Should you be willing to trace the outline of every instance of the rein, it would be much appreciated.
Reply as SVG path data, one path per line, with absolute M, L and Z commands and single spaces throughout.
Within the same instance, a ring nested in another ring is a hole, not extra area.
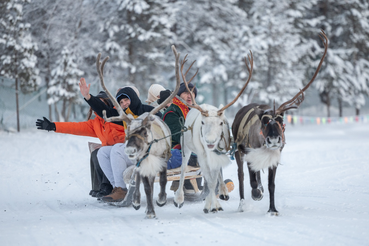
M 155 143 L 156 143 L 169 137 L 172 136 L 179 134 L 182 134 L 183 136 L 183 133 L 189 130 L 192 130 L 192 127 L 186 128 L 188 127 L 184 126 L 184 121 L 182 117 L 180 118 L 181 130 L 177 132 L 163 137 L 164 138 L 154 139 L 150 142 L 145 142 L 145 138 L 140 135 L 135 133 L 131 134 L 127 137 L 127 140 L 133 136 L 134 136 L 140 139 L 144 142 L 149 145 L 149 147 L 146 152 L 144 156 L 137 162 L 136 166 L 139 167 L 142 161 L 147 158 L 151 149 L 152 144 Z M 144 127 L 148 127 L 146 126 L 142 126 L 137 130 L 133 131 L 135 132 Z

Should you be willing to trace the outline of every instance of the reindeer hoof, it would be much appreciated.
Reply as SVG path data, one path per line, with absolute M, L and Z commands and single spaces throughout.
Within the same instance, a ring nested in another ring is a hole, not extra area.
M 224 211 L 222 207 L 220 207 L 219 206 L 218 211 Z
M 205 208 L 204 210 L 203 208 L 204 213 L 207 213 L 205 214 L 209 213 L 209 210 Z
M 259 189 L 252 189 L 252 199 L 256 201 L 258 201 L 262 200 L 263 196 L 263 192 Z
M 133 204 L 131 205 L 136 209 L 134 210 L 139 210 L 140 208 L 140 204 L 137 205 Z
M 277 210 L 273 209 L 269 209 L 268 214 L 271 216 L 278 216 L 279 214 L 279 212 Z
M 227 195 L 223 195 L 223 194 L 218 197 L 222 200 L 228 201 L 229 200 L 229 196 Z
M 160 207 L 161 207 L 165 205 L 167 201 L 165 199 L 165 201 L 161 203 L 158 201 L 156 201 L 156 204 Z
M 215 208 L 214 207 L 211 211 L 211 212 L 216 213 L 219 211 Z
M 146 214 L 146 217 L 144 218 L 148 219 L 152 219 L 156 218 L 156 214 L 154 213 L 150 213 Z
M 178 204 L 178 203 L 174 201 L 174 205 L 179 208 L 181 208 L 182 207 L 184 203 Z

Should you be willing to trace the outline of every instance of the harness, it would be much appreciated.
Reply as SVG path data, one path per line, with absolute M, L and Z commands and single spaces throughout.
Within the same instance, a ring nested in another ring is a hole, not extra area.
M 190 129 L 191 129 L 192 132 L 192 126 L 187 128 L 188 127 L 184 126 L 184 121 L 183 117 L 180 117 L 181 130 L 177 132 L 163 137 L 164 138 L 154 139 L 150 142 L 146 142 L 144 137 L 136 133 L 131 133 L 133 134 L 128 135 L 126 139 L 128 140 L 133 136 L 134 136 L 140 139 L 145 143 L 149 145 L 149 146 L 146 152 L 142 158 L 137 162 L 136 166 L 139 167 L 142 161 L 147 158 L 151 149 L 152 144 L 155 143 L 156 143 L 169 137 L 174 135 L 181 134 L 182 134 Z M 136 132 L 143 128 L 148 128 L 148 125 L 144 125 L 146 126 L 142 126 L 135 130 L 133 131 Z M 151 135 L 152 133 L 150 129 Z

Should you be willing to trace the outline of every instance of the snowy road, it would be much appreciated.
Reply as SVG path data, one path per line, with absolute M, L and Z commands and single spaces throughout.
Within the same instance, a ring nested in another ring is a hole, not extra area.
M 269 204 L 266 173 L 262 174 L 263 185 L 266 190 L 263 201 L 256 202 L 251 199 L 247 174 L 245 178 L 246 198 L 245 212 L 241 213 L 237 212 L 239 202 L 237 172 L 235 161 L 224 170 L 224 178 L 231 178 L 236 185 L 229 201 L 220 201 L 225 211 L 217 213 L 203 214 L 203 201 L 186 201 L 180 210 L 173 205 L 173 194 L 167 185 L 168 203 L 163 207 L 155 207 L 158 219 L 149 220 L 144 219 L 145 197 L 142 198 L 142 208 L 136 212 L 132 207 L 119 208 L 99 202 L 88 195 L 90 188 L 88 141 L 98 142 L 92 138 L 58 134 L 34 130 L 24 131 L 19 134 L 0 133 L 0 149 L 2 157 L 0 161 L 0 244 L 5 246 L 14 245 L 190 245 L 369 245 L 369 157 L 369 125 L 361 122 L 343 125 L 299 126 L 288 126 L 286 132 L 286 145 L 282 155 L 282 165 L 277 169 L 276 186 L 276 206 L 280 213 L 279 217 L 271 217 L 266 214 Z M 156 185 L 155 198 L 159 189 Z

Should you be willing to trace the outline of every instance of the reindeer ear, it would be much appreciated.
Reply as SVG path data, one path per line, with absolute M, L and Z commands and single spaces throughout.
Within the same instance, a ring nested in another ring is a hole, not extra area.
M 263 109 L 258 108 L 254 108 L 255 115 L 256 113 L 259 117 L 260 120 L 261 118 L 265 112 Z

